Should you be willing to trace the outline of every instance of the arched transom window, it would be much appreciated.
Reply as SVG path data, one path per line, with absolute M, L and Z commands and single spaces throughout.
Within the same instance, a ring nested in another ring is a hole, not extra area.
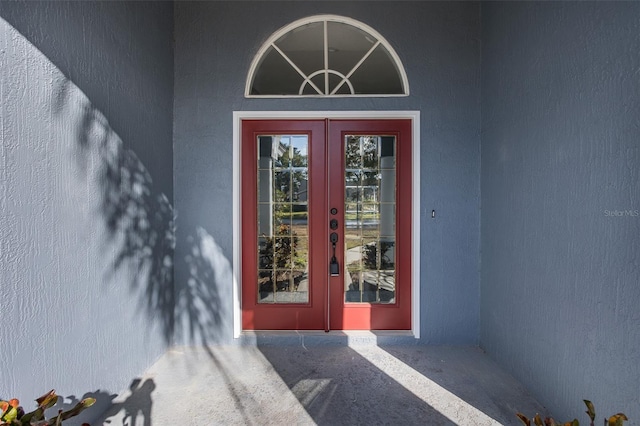
M 409 91 L 405 71 L 395 51 L 381 35 L 366 25 L 352 19 L 333 15 L 319 15 L 299 20 L 283 28 L 272 35 L 262 47 L 254 59 L 249 72 L 245 93 L 246 97 L 267 97 L 300 96 L 323 97 L 350 96 L 407 96 Z

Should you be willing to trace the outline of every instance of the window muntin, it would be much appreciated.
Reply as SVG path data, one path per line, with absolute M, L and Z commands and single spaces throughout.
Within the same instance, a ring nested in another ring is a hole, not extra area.
M 309 141 L 307 135 L 259 135 L 257 139 L 257 152 L 258 156 L 257 173 L 258 192 L 257 203 L 258 258 L 257 271 L 258 275 L 257 302 L 261 304 L 276 303 L 309 303 L 309 283 L 308 272 L 309 268 L 308 185 L 309 172 L 308 155 Z
M 408 83 L 404 69 L 394 50 L 382 36 L 366 25 L 348 18 L 330 15 L 323 15 L 308 18 L 295 22 L 275 33 L 263 46 L 254 59 L 248 77 L 245 93 L 246 97 L 289 97 L 388 96 L 408 96 Z

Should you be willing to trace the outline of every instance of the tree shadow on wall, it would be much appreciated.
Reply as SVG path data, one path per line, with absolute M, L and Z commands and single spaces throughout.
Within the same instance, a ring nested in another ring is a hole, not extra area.
M 176 313 L 176 320 L 181 324 L 179 332 L 181 340 L 199 344 L 205 346 L 215 341 L 219 336 L 215 335 L 220 328 L 226 316 L 226 310 L 221 303 L 222 297 L 219 290 L 219 283 L 231 282 L 231 271 L 229 263 L 222 250 L 212 237 L 202 228 L 198 228 L 195 235 L 190 235 L 187 239 L 187 254 L 184 259 L 184 265 L 189 273 L 185 283 L 177 288 Z
M 55 90 L 53 110 L 57 114 L 64 114 L 77 120 L 74 153 L 79 168 L 91 184 L 98 188 L 96 208 L 105 226 L 108 250 L 116 252 L 106 272 L 112 277 L 119 271 L 126 271 L 132 294 L 139 294 L 138 306 L 153 322 L 159 321 L 166 343 L 173 343 L 176 313 L 189 324 L 190 334 L 193 342 L 196 334 L 206 336 L 207 330 L 220 322 L 220 296 L 218 292 L 216 279 L 220 279 L 220 271 L 215 270 L 215 261 L 220 255 L 207 239 L 213 239 L 202 230 L 188 240 L 190 256 L 185 259 L 189 270 L 188 284 L 176 293 L 174 285 L 175 216 L 173 207 L 167 196 L 154 186 L 151 174 L 132 149 L 127 148 L 116 132 L 111 128 L 107 119 L 70 80 L 65 78 Z
M 128 149 L 110 126 L 105 116 L 95 108 L 80 90 L 66 78 L 57 89 L 54 100 L 54 111 L 58 114 L 64 113 L 78 120 L 75 137 L 75 157 L 79 167 L 89 181 L 99 190 L 96 207 L 103 220 L 107 235 L 106 246 L 116 252 L 106 273 L 111 276 L 125 267 L 129 268 L 129 282 L 132 292 L 143 286 L 138 306 L 154 321 L 160 320 L 165 341 L 170 342 L 173 330 L 174 295 L 173 290 L 173 253 L 175 240 L 173 207 L 166 195 L 154 188 L 152 178 L 147 169 L 132 150 Z

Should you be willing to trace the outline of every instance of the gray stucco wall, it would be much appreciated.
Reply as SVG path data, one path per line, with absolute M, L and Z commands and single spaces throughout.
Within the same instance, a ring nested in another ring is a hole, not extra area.
M 562 421 L 575 418 L 586 420 L 582 399 L 592 399 L 601 418 L 623 410 L 636 423 L 640 417 L 639 399 L 640 319 L 638 304 L 640 297 L 640 166 L 640 4 L 634 2 L 524 3 L 501 2 L 482 4 L 482 204 L 481 345 L 528 386 Z
M 173 104 L 173 8 L 171 3 L 107 2 L 0 2 L 0 295 L 0 343 L 0 397 L 17 397 L 30 409 L 34 398 L 54 387 L 60 395 L 81 397 L 91 391 L 103 404 L 110 401 L 109 395 L 124 389 L 164 351 L 171 335 L 173 304 L 171 219 L 173 196 L 172 124 Z
M 479 200 L 480 50 L 479 3 L 395 2 L 176 2 L 175 7 L 175 203 L 177 211 L 176 282 L 178 299 L 177 342 L 187 343 L 194 340 L 225 341 L 232 337 L 231 299 L 232 223 L 232 110 L 421 110 L 421 119 L 421 182 L 421 276 L 422 336 L 425 343 L 477 344 L 479 331 Z M 397 51 L 406 69 L 412 94 L 405 98 L 315 99 L 244 99 L 243 92 L 249 65 L 262 44 L 273 32 L 295 20 L 312 15 L 325 13 L 343 15 L 362 21 L 380 32 Z M 436 219 L 429 218 L 432 208 L 439 212 Z M 204 316 L 205 327 L 193 320 Z M 206 285 L 207 279 L 216 282 L 212 288 Z M 204 302 L 194 305 L 194 298 Z

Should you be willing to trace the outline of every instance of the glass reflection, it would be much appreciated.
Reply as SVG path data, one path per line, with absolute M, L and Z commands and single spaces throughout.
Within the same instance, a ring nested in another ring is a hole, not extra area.
M 395 210 L 396 206 L 395 167 L 395 137 L 381 136 L 351 135 L 345 138 L 345 198 L 344 202 L 345 218 L 345 301 L 357 303 L 395 303 Z
M 258 162 L 257 166 L 258 182 L 258 221 L 258 284 L 257 295 L 259 303 L 308 303 L 308 196 L 307 192 L 308 170 L 308 139 L 306 135 L 266 135 L 258 137 Z

